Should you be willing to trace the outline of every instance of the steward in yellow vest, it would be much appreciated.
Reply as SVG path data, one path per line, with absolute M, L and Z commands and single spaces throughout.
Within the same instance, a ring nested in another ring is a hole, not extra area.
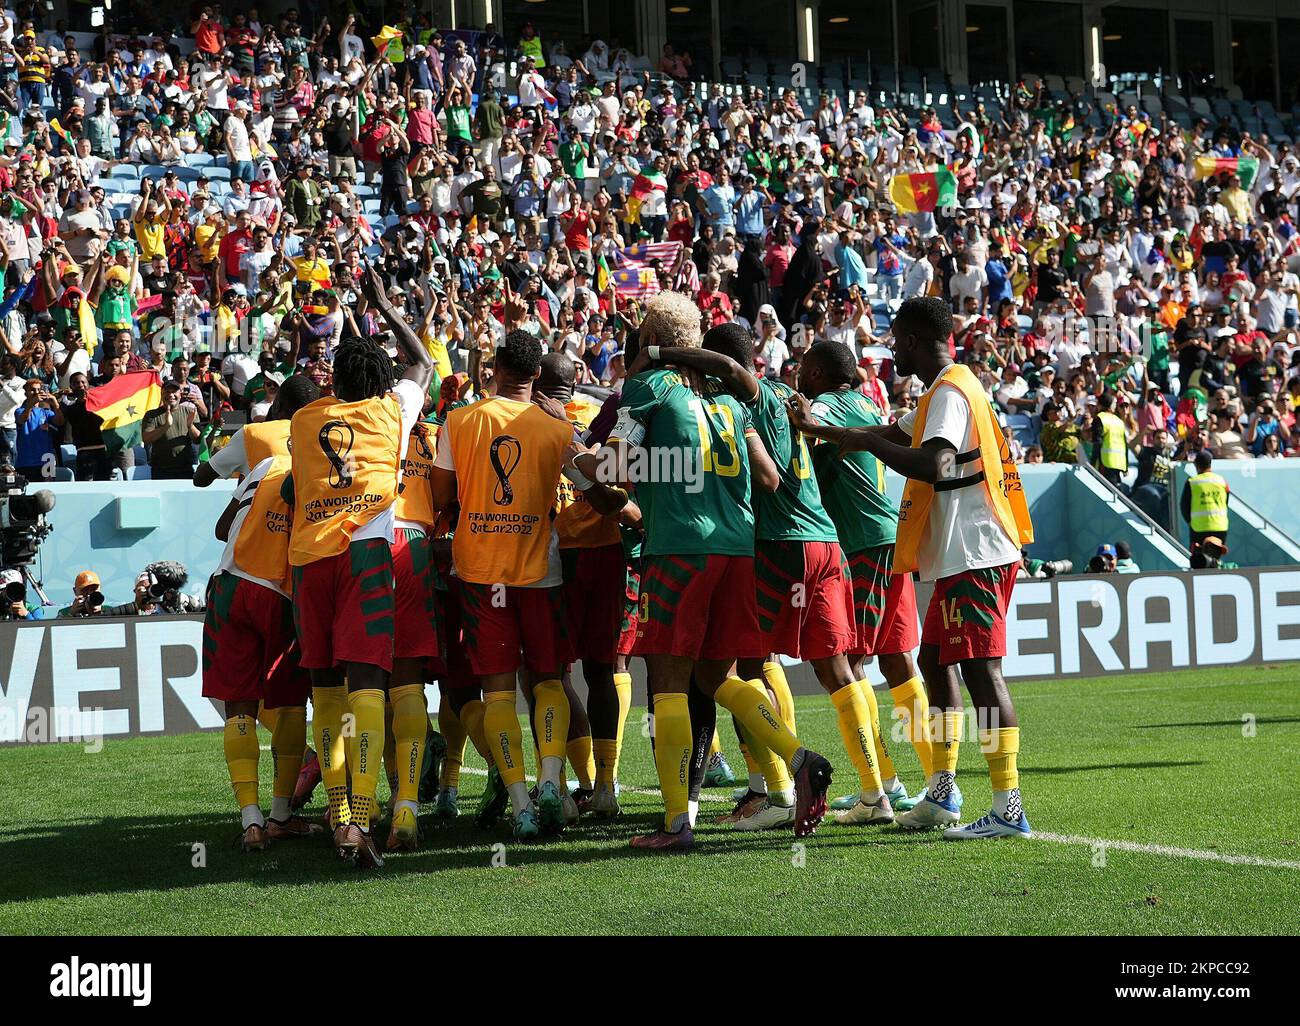
M 1181 512 L 1189 526 L 1192 542 L 1194 546 L 1207 536 L 1215 536 L 1225 540 L 1230 526 L 1228 511 L 1229 488 L 1224 479 L 1212 471 L 1212 458 L 1210 452 L 1202 451 L 1195 456 L 1195 466 L 1197 473 L 1189 478 L 1180 497 Z

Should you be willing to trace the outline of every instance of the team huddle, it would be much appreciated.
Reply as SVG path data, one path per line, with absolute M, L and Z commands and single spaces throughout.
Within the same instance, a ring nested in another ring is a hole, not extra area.
M 730 712 L 750 776 L 726 821 L 736 830 L 789 829 L 804 837 L 826 817 L 831 761 L 801 743 L 781 657 L 808 662 L 831 700 L 858 790 L 831 803 L 836 823 L 944 830 L 947 839 L 1029 836 L 1016 773 L 1020 728 L 1001 673 L 1007 607 L 1031 524 L 1014 462 L 978 379 L 950 358 L 951 314 L 941 299 L 907 300 L 892 325 L 897 373 L 917 375 L 928 388 L 915 409 L 893 425 L 861 390 L 849 347 L 819 341 L 802 358 L 796 390 L 755 372 L 753 337 L 734 322 L 701 333 L 699 311 L 686 295 L 656 295 L 625 352 L 626 378 L 603 404 L 575 390 L 575 365 L 524 330 L 509 330 L 495 352 L 490 395 L 454 407 L 440 424 L 420 420 L 433 363 L 372 272 L 364 287 L 398 345 L 397 365 L 376 339 L 345 339 L 334 358 L 334 395 L 322 397 L 305 375 L 288 379 L 267 422 L 247 425 L 212 460 L 205 478 L 243 476 L 216 529 L 226 548 L 210 586 L 204 642 L 204 694 L 225 704 L 224 748 L 248 850 L 328 831 L 338 855 L 369 869 L 382 865 L 376 785 L 385 769 L 392 794 L 385 851 L 416 849 L 422 772 L 433 735 L 423 687 L 439 683 L 438 730 L 446 744 L 436 796 L 438 816 L 454 817 L 465 746 L 471 742 L 490 768 L 478 820 L 487 825 L 508 811 L 518 840 L 558 833 L 582 816 L 618 816 L 618 766 L 632 691 L 629 661 L 645 660 L 653 751 L 664 808 L 663 828 L 630 840 L 639 850 L 691 849 L 701 787 L 718 762 L 717 708 Z M 970 692 L 995 799 L 989 814 L 963 826 L 956 770 L 964 726 L 962 682 Z M 927 779 L 911 796 L 896 773 L 865 662 L 874 656 Z M 328 827 L 295 814 L 295 791 L 305 758 L 316 760 L 328 800 Z M 270 726 L 274 781 L 269 817 L 259 803 L 257 720 Z M 529 709 L 537 782 L 529 788 L 516 700 L 521 689 Z M 918 637 L 914 574 L 935 586 Z M 900 507 L 885 494 L 886 466 L 908 479 Z M 580 660 L 585 704 L 569 677 Z M 307 698 L 311 698 L 314 754 L 307 746 Z

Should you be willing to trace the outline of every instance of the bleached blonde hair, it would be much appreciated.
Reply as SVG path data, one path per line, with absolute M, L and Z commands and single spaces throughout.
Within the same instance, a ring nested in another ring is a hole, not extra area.
M 701 347 L 701 311 L 688 296 L 679 292 L 667 291 L 660 293 L 649 300 L 640 328 L 640 338 L 642 345 L 654 344 L 665 347 Z

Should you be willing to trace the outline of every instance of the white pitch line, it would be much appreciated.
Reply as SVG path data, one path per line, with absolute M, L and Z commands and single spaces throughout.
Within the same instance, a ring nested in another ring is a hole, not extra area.
M 1156 844 L 1051 833 L 1035 832 L 1031 839 L 1066 845 L 1095 847 L 1138 854 L 1158 855 L 1235 865 L 1294 870 L 1300 870 L 1300 861 L 1290 861 L 1246 855 L 1234 855 L 1211 851 Z
M 1230 865 L 1239 865 L 1300 871 L 1300 862 L 1266 858 L 1257 856 L 1224 854 L 1220 852 L 1156 844 L 1035 831 L 1029 839 L 1050 843 L 1074 846 L 1101 847 L 1108 851 L 1122 851 L 1128 853 L 1190 859 Z M 636 794 L 656 797 L 660 795 L 659 789 L 626 785 L 620 785 L 621 790 Z M 700 801 L 705 802 L 732 804 L 731 799 L 701 792 Z M 462 772 L 487 777 L 487 770 L 463 765 Z M 536 779 L 529 775 L 528 780 Z

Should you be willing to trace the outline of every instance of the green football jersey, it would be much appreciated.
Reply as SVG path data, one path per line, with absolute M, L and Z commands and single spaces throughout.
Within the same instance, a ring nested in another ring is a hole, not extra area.
M 774 494 L 758 489 L 754 495 L 758 540 L 775 540 L 836 542 L 836 527 L 823 507 L 820 487 L 813 471 L 806 439 L 792 430 L 787 413 L 786 401 L 794 392 L 788 385 L 763 377 L 759 383 L 759 394 L 751 405 L 754 428 L 779 470 L 780 484 Z
M 885 466 L 868 452 L 857 452 L 841 457 L 833 444 L 822 443 L 813 447 L 813 463 L 826 510 L 836 527 L 841 547 L 845 553 L 857 553 L 869 548 L 894 543 L 897 530 L 898 510 L 886 493 Z M 838 389 L 820 394 L 812 404 L 812 413 L 824 424 L 849 428 L 880 425 L 884 422 L 875 404 L 856 390 Z
M 612 435 L 638 444 L 629 455 L 629 473 L 643 517 L 645 533 L 643 555 L 754 555 L 754 523 L 750 491 L 750 471 L 745 435 L 753 426 L 748 408 L 711 380 L 705 396 L 696 395 L 675 370 L 653 369 L 624 382 L 617 421 Z M 636 426 L 644 427 L 644 435 L 638 441 Z

